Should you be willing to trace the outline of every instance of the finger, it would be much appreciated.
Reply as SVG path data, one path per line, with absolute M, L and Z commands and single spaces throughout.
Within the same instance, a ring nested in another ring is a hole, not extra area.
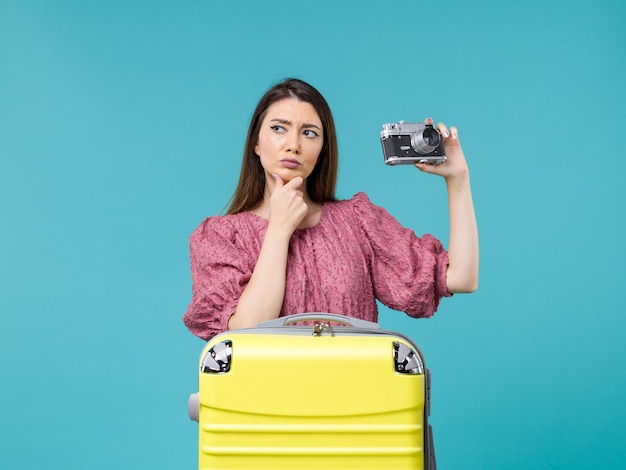
M 448 129 L 444 123 L 438 123 L 437 128 L 441 135 L 446 139 L 450 137 L 450 133 Z
M 433 121 L 434 122 L 432 118 L 428 117 L 424 120 L 425 125 L 426 124 L 429 125 L 433 125 Z
M 458 140 L 458 130 L 455 126 L 451 126 L 450 129 L 450 134 L 452 139 L 457 140 Z
M 415 163 L 414 166 L 420 170 L 422 172 L 428 173 L 432 173 L 432 169 L 433 165 L 426 163 Z
M 270 194 L 273 194 L 276 190 L 281 188 L 284 186 L 284 182 L 281 177 L 274 173 L 271 174 L 274 184 L 270 186 Z
M 301 186 L 303 182 L 303 178 L 299 176 L 296 176 L 286 184 L 285 183 L 285 187 L 288 187 L 292 189 L 297 189 Z

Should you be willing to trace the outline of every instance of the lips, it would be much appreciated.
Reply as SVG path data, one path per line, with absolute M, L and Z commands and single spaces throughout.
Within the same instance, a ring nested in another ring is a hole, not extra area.
M 289 158 L 284 158 L 286 159 L 282 159 L 281 162 L 286 168 L 292 169 L 297 167 L 301 164 L 297 160 Z

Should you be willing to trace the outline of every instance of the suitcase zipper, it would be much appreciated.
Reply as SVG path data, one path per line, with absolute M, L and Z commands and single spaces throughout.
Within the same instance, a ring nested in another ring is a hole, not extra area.
M 320 323 L 316 322 L 314 325 L 314 329 L 312 333 L 312 336 L 321 336 L 324 330 L 326 330 L 330 336 L 334 337 L 334 332 L 330 323 Z

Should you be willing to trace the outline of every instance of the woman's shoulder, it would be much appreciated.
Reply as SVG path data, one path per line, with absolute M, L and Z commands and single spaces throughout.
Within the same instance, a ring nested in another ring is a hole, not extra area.
M 344 221 L 353 226 L 359 225 L 366 233 L 392 233 L 402 228 L 396 219 L 383 207 L 372 202 L 367 194 L 363 192 L 359 192 L 350 198 L 345 200 L 339 201 L 332 206 L 333 222 L 340 223 Z
M 332 212 L 340 214 L 343 216 L 347 216 L 351 214 L 355 216 L 373 213 L 380 209 L 379 207 L 372 203 L 366 193 L 362 192 L 358 192 L 349 199 L 338 200 L 328 204 L 328 206 Z
M 363 207 L 374 206 L 365 192 L 359 192 L 355 194 L 350 198 L 337 200 L 326 204 L 334 209 L 338 209 L 342 210 L 351 209 L 358 206 L 365 206 Z

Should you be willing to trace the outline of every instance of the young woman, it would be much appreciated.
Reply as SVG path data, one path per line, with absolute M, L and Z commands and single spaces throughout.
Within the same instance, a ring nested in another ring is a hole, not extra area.
M 192 333 L 206 340 L 225 330 L 254 326 L 260 322 L 287 315 L 310 312 L 338 313 L 377 322 L 376 298 L 392 309 L 403 311 L 413 317 L 429 317 L 436 311 L 441 298 L 459 292 L 473 292 L 478 286 L 478 235 L 472 200 L 468 168 L 455 128 L 440 123 L 436 126 L 443 137 L 447 161 L 439 165 L 415 164 L 421 171 L 444 177 L 448 192 L 450 219 L 450 234 L 448 251 L 431 235 L 417 237 L 412 230 L 403 227 L 382 208 L 372 204 L 363 192 L 348 200 L 338 201 L 335 197 L 338 155 L 334 123 L 328 104 L 316 89 L 301 80 L 288 79 L 270 88 L 257 105 L 248 130 L 239 182 L 226 215 L 211 217 L 203 221 L 190 237 L 192 282 L 192 299 L 183 320 Z

